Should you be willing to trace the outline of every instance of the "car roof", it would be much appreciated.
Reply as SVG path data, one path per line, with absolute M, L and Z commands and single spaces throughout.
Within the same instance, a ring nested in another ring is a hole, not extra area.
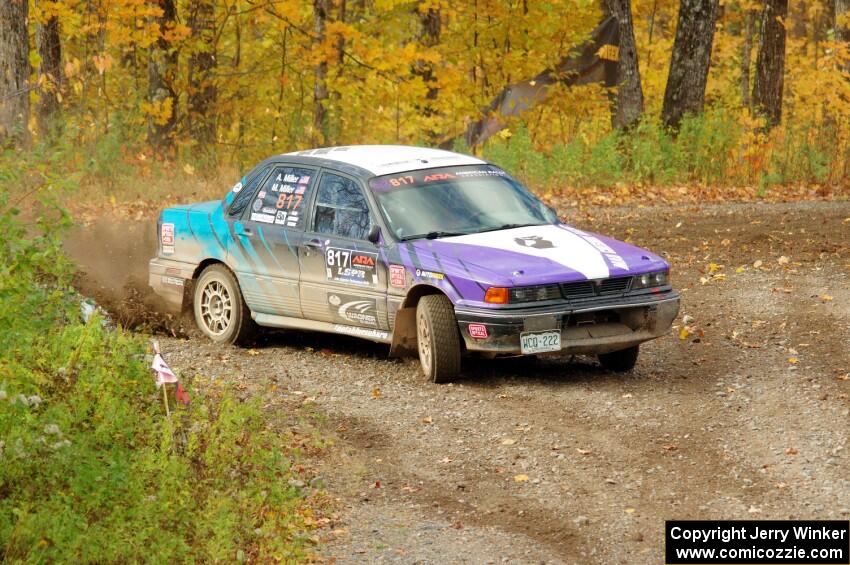
M 438 149 L 398 145 L 353 145 L 314 149 L 287 153 L 283 156 L 295 156 L 303 158 L 313 158 L 353 166 L 377 176 L 436 167 L 487 164 L 483 160 L 470 156 Z

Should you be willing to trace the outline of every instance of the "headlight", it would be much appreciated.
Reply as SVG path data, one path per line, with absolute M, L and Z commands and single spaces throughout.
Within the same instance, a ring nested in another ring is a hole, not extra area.
M 542 285 L 523 287 L 511 288 L 509 295 L 511 303 L 519 303 L 541 301 L 559 299 L 562 297 L 559 284 L 550 284 L 548 285 Z
M 633 290 L 658 287 L 668 285 L 670 281 L 669 272 L 668 270 L 664 270 L 635 276 L 633 280 L 632 287 Z

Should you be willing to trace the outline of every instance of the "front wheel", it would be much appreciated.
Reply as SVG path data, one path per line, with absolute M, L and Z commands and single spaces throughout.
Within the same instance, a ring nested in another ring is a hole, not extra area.
M 195 286 L 193 306 L 196 324 L 203 333 L 215 342 L 242 345 L 250 343 L 256 335 L 257 326 L 251 318 L 250 313 L 245 303 L 235 276 L 225 266 L 217 264 L 204 269 Z
M 636 364 L 639 353 L 639 346 L 637 345 L 632 347 L 614 352 L 598 355 L 600 363 L 605 369 L 617 372 L 627 372 L 632 370 Z
M 419 356 L 424 374 L 434 383 L 444 383 L 452 380 L 460 373 L 461 357 L 460 337 L 452 303 L 445 295 L 426 295 L 420 299 L 417 308 L 417 337 Z

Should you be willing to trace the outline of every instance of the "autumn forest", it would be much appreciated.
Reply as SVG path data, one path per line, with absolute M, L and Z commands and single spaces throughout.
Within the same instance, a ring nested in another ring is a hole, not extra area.
M 0 129 L 8 144 L 35 144 L 58 138 L 78 149 L 132 164 L 140 155 L 206 167 L 230 163 L 240 166 L 272 153 L 322 145 L 365 143 L 410 143 L 453 147 L 507 160 L 530 180 L 545 184 L 604 185 L 624 181 L 654 183 L 784 184 L 798 182 L 842 184 L 850 174 L 850 17 L 847 0 L 726 0 L 609 0 L 602 4 L 580 0 L 476 0 L 471 2 L 367 0 L 3 0 L 0 36 Z M 492 102 L 511 85 L 531 85 L 546 72 L 551 80 L 544 94 L 491 121 L 487 135 L 472 135 L 474 128 L 500 110 Z M 606 63 L 614 76 L 581 72 L 582 52 Z M 613 21 L 613 38 L 594 39 L 594 29 Z

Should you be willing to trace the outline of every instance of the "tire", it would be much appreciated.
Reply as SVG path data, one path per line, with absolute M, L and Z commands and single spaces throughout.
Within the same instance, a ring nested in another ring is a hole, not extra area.
M 459 331 L 452 304 L 446 296 L 441 295 L 427 295 L 421 298 L 417 307 L 417 344 L 421 366 L 426 377 L 434 383 L 443 383 L 451 381 L 459 375 L 461 363 L 461 344 Z
M 214 342 L 241 345 L 249 344 L 256 338 L 258 327 L 250 316 L 250 312 L 243 298 L 237 280 L 230 270 L 219 263 L 206 268 L 201 274 L 194 287 L 193 308 L 196 324 L 201 331 Z
M 639 346 L 637 345 L 632 347 L 625 349 L 605 354 L 599 354 L 598 356 L 601 366 L 608 370 L 616 372 L 628 372 L 632 370 L 636 364 L 639 354 Z

